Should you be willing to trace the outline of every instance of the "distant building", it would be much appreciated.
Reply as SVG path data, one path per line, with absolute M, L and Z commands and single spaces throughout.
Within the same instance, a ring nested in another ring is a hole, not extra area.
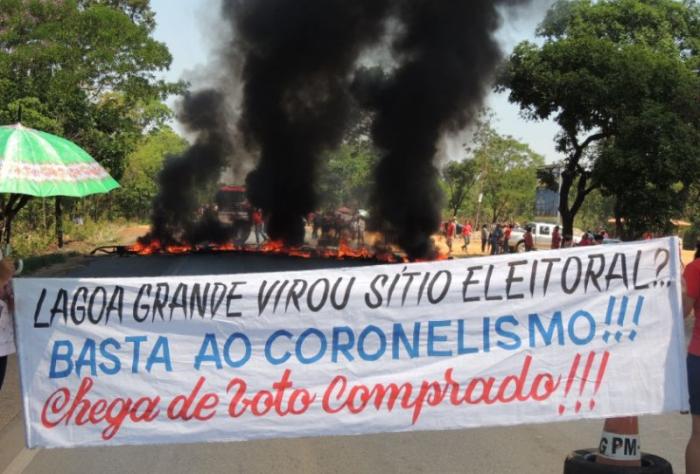
M 545 217 L 557 217 L 559 204 L 559 186 L 562 168 L 560 164 L 553 164 L 538 169 L 539 184 L 536 193 L 535 212 L 536 216 Z
M 536 191 L 535 212 L 536 216 L 551 216 L 555 217 L 558 215 L 559 197 L 559 193 L 546 188 L 539 187 Z

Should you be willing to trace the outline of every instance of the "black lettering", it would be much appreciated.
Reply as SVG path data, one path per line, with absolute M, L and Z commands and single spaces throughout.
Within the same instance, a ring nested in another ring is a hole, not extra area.
M 50 325 L 53 325 L 53 321 L 56 316 L 61 315 L 63 316 L 64 324 L 67 324 L 67 320 L 68 316 L 67 311 L 67 293 L 65 289 L 59 289 L 55 300 L 54 305 L 50 312 L 51 314 L 50 321 Z
M 188 289 L 187 285 L 183 283 L 179 283 L 176 288 L 169 304 L 170 312 L 169 316 L 169 320 L 172 320 L 175 309 L 181 309 L 185 320 L 189 319 L 188 318 L 187 311 L 187 295 Z
M 638 250 L 636 255 L 635 260 L 633 275 L 633 281 L 634 289 L 637 290 L 643 289 L 647 289 L 651 286 L 648 283 L 644 285 L 637 285 L 638 279 L 639 265 L 642 254 L 642 250 Z
M 88 291 L 86 287 L 79 287 L 73 295 L 71 307 L 71 318 L 76 325 L 82 323 L 85 318 L 85 305 L 87 298 Z M 82 295 L 82 305 L 78 306 L 79 299 Z M 80 319 L 76 314 L 78 311 L 80 314 Z
M 211 297 L 211 318 L 214 318 L 225 297 L 227 293 L 227 289 L 226 285 L 220 282 L 215 282 Z M 218 299 L 216 298 L 218 293 Z
M 467 297 L 466 295 L 468 291 L 468 287 L 473 284 L 479 284 L 480 280 L 471 279 L 473 275 L 476 270 L 480 270 L 484 267 L 480 265 L 478 266 L 467 267 L 468 274 L 463 283 L 463 302 L 468 302 L 477 301 L 481 300 L 479 296 Z
M 375 277 L 370 284 L 370 291 L 377 297 L 376 302 L 372 303 L 371 298 L 369 293 L 365 293 L 365 302 L 367 307 L 371 309 L 375 309 L 381 306 L 383 301 L 381 294 L 378 290 L 376 285 L 381 279 L 382 281 L 381 286 L 383 287 L 386 283 L 389 278 L 387 275 L 381 274 Z
M 490 301 L 498 300 L 502 300 L 504 298 L 500 295 L 494 296 L 489 296 L 489 291 L 491 280 L 492 274 L 494 269 L 494 265 L 489 265 L 486 277 L 485 284 L 484 292 L 485 300 Z
M 628 288 L 627 272 L 626 263 L 626 255 L 622 253 L 615 253 L 606 276 L 606 291 L 609 289 L 611 281 L 617 279 L 621 279 L 626 288 Z M 618 265 L 618 261 L 620 266 L 620 273 L 614 273 Z
M 138 293 L 134 303 L 133 310 L 133 317 L 135 321 L 139 322 L 143 322 L 149 317 L 150 309 L 148 305 L 140 305 L 141 298 L 145 291 L 147 297 L 150 297 L 152 289 L 152 284 L 146 284 L 141 286 Z M 146 311 L 145 315 L 141 318 L 138 314 L 138 309 L 145 309 Z
M 538 260 L 534 260 L 533 263 L 531 271 L 530 282 L 529 288 L 530 290 L 531 297 L 534 297 L 534 293 L 536 284 L 536 280 L 538 264 Z
M 293 302 L 296 309 L 300 312 L 299 299 L 302 297 L 308 286 L 308 284 L 305 280 L 299 279 L 295 279 L 289 291 L 286 302 L 285 307 L 285 313 L 287 312 L 290 302 Z M 301 289 L 297 290 L 297 285 L 301 285 Z
M 419 288 L 419 292 L 416 306 L 419 306 L 422 299 L 423 293 L 430 276 L 431 272 L 427 272 L 425 275 L 423 280 Z
M 389 307 L 393 294 L 396 285 L 401 277 L 401 273 L 397 274 L 396 274 L 389 288 L 389 290 L 387 294 L 387 299 L 386 306 Z M 405 271 L 407 267 L 403 267 L 403 271 Z
M 516 267 L 518 266 L 527 264 L 529 262 L 526 260 L 517 261 L 509 262 L 508 265 L 510 267 L 508 275 L 506 279 L 506 299 L 523 299 L 525 294 L 521 293 L 511 294 L 511 288 L 513 283 L 524 282 L 524 277 L 514 277 Z
M 34 328 L 48 328 L 50 323 L 43 322 L 39 322 L 38 320 L 47 292 L 48 291 L 44 288 L 41 292 L 39 300 L 35 309 L 34 320 Z
M 259 316 L 262 314 L 269 301 L 270 298 L 275 289 L 280 282 L 276 280 L 265 294 L 265 289 L 268 281 L 264 280 L 261 285 L 258 295 L 258 300 Z
M 210 283 L 205 283 L 203 294 L 199 283 L 195 283 L 192 288 L 190 299 L 190 317 L 193 318 L 195 313 L 195 308 L 201 319 L 204 318 L 206 310 L 206 303 L 210 287 Z
M 89 300 L 88 309 L 88 318 L 92 324 L 98 324 L 101 320 L 104 314 L 106 308 L 107 300 L 107 296 L 106 291 L 104 287 L 96 287 L 93 291 L 91 296 Z M 99 306 L 100 310 L 97 318 L 94 317 L 94 310 L 95 302 L 98 296 L 98 294 L 101 295 L 101 302 Z
M 605 254 L 592 254 L 588 256 L 589 260 L 584 279 L 584 292 L 587 292 L 588 290 L 589 283 L 592 283 L 599 292 L 602 291 L 598 283 L 598 279 L 601 277 L 604 272 L 605 268 Z M 594 262 L 597 258 L 600 263 L 599 267 L 595 271 L 593 270 Z
M 547 263 L 547 268 L 545 271 L 545 276 L 543 284 L 543 296 L 545 296 L 547 292 L 548 287 L 550 280 L 553 264 L 561 261 L 561 258 L 555 257 L 557 258 L 546 258 L 542 259 L 542 263 Z
M 346 287 L 344 296 L 342 302 L 338 303 L 337 300 L 337 295 L 338 289 L 343 279 L 341 276 L 336 282 L 333 287 L 330 300 L 332 305 L 334 309 L 339 310 L 343 310 L 347 306 L 351 294 L 351 290 L 357 278 L 352 277 L 349 281 Z
M 242 295 L 236 293 L 236 288 L 240 285 L 245 285 L 247 282 L 237 282 L 232 282 L 226 298 L 226 318 L 237 317 L 242 317 L 242 312 L 231 312 L 231 309 L 230 309 L 232 301 L 242 299 Z
M 443 300 L 447 294 L 451 285 L 451 281 L 452 277 L 450 272 L 446 270 L 441 270 L 436 273 L 430 283 L 428 289 L 428 299 L 431 304 L 436 304 Z M 443 288 L 440 294 L 436 299 L 434 296 L 434 288 L 441 274 L 443 274 L 447 277 Z
M 163 309 L 166 307 L 168 299 L 169 291 L 169 285 L 166 283 L 158 283 L 156 286 L 156 291 L 153 302 L 152 321 L 154 321 L 156 316 L 156 312 L 160 316 L 161 320 L 165 320 L 163 313 Z
M 414 278 L 415 277 L 420 275 L 420 272 L 405 272 L 407 273 L 403 273 L 403 276 L 407 277 L 408 281 L 404 287 L 404 291 L 403 292 L 401 305 L 402 307 L 406 304 L 405 303 L 407 296 L 409 290 Z
M 571 294 L 575 292 L 581 280 L 582 266 L 582 262 L 580 258 L 576 256 L 572 256 L 567 259 L 565 263 L 562 271 L 561 284 L 563 291 L 568 294 Z M 571 262 L 576 262 L 576 270 L 575 274 L 576 278 L 572 286 L 570 287 L 567 286 L 568 278 L 568 272 Z
M 279 288 L 276 296 L 273 308 L 273 314 L 276 313 L 277 308 L 283 292 L 289 283 L 289 280 L 285 280 Z
M 123 320 L 123 307 L 124 291 L 123 287 L 119 286 L 115 286 L 115 288 L 106 311 L 105 324 L 107 324 L 113 311 L 117 313 L 120 325 Z
M 317 312 L 321 310 L 325 304 L 328 297 L 330 286 L 329 280 L 325 278 L 321 278 L 312 284 L 309 289 L 307 296 L 307 305 L 313 312 Z M 324 287 L 321 300 L 318 304 L 314 304 L 313 297 L 316 286 L 320 283 L 324 283 Z

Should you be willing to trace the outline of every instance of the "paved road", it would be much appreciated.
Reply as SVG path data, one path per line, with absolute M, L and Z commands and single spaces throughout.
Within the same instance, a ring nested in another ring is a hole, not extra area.
M 12 357 L 5 386 L 0 394 L 0 473 L 151 473 L 155 474 L 200 473 L 362 473 L 366 472 L 399 473 L 504 473 L 535 474 L 561 472 L 564 457 L 571 449 L 596 446 L 602 425 L 600 421 L 590 421 L 440 432 L 429 432 L 211 444 L 46 450 L 28 450 L 23 447 L 24 432 L 21 418 L 16 360 Z M 335 266 L 337 262 L 291 259 L 282 257 L 247 255 L 231 256 L 200 255 L 181 257 L 164 256 L 119 258 L 111 257 L 93 259 L 87 266 L 72 271 L 70 275 L 98 277 L 240 273 Z M 683 453 L 690 422 L 689 417 L 682 415 L 647 416 L 641 419 L 641 434 L 644 450 L 663 456 L 673 463 L 675 473 L 683 473 Z

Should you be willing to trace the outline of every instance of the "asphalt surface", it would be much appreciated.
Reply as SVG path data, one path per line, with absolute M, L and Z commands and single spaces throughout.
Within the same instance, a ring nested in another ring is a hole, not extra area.
M 588 421 L 436 432 L 428 432 L 227 443 L 155 446 L 32 450 L 25 449 L 16 359 L 11 357 L 4 388 L 0 393 L 0 473 L 167 473 L 375 473 L 561 473 L 564 459 L 571 450 L 597 446 L 603 421 Z M 191 256 L 103 257 L 91 259 L 86 266 L 72 270 L 65 276 L 88 277 L 110 277 L 244 273 L 322 268 L 360 263 L 297 259 L 274 256 L 246 255 L 189 255 Z M 684 473 L 683 454 L 690 427 L 690 416 L 674 414 L 670 415 L 642 417 L 640 421 L 642 450 L 662 456 L 673 464 L 675 473 Z

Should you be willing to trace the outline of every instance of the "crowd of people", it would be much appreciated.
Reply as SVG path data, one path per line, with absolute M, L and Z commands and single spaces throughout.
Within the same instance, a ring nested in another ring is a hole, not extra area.
M 514 223 L 494 223 L 490 225 L 483 224 L 480 229 L 481 253 L 489 255 L 507 254 L 518 250 L 518 245 L 522 242 L 523 251 L 531 251 L 536 249 L 534 230 L 533 226 L 527 225 L 521 230 L 520 226 Z M 577 246 L 584 246 L 601 244 L 610 237 L 604 228 L 600 228 L 597 232 L 587 231 L 575 242 L 572 236 L 562 235 L 560 226 L 556 225 L 553 229 L 546 248 L 555 249 Z M 454 216 L 449 220 L 444 222 L 442 231 L 450 254 L 454 251 L 454 241 L 462 238 L 464 243 L 461 247 L 467 254 L 473 231 L 472 223 L 468 220 L 461 225 Z M 517 231 L 517 240 L 513 235 Z

